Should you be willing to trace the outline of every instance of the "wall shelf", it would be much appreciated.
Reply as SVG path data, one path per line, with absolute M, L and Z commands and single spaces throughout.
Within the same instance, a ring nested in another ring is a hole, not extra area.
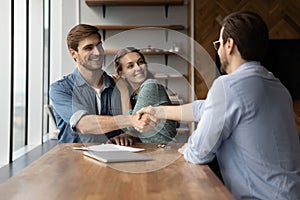
M 141 52 L 145 55 L 164 55 L 165 57 L 165 65 L 168 65 L 168 56 L 171 55 L 176 55 L 180 53 L 178 52 L 169 51 L 157 50 L 141 50 Z M 105 53 L 105 55 L 114 55 L 119 51 L 116 49 L 108 49 L 104 51 Z
M 176 30 L 183 30 L 186 28 L 182 25 L 149 25 L 93 25 L 99 29 L 104 30 L 126 30 L 140 28 L 160 28 Z
M 103 16 L 105 19 L 106 10 L 106 6 L 130 6 L 155 6 L 164 5 L 165 7 L 165 13 L 166 19 L 168 16 L 168 6 L 171 5 L 182 5 L 184 4 L 184 0 L 85 0 L 86 4 L 89 6 L 102 6 L 103 8 Z
M 155 79 L 174 79 L 183 78 L 188 79 L 187 75 L 177 74 L 171 74 L 159 73 L 155 73 L 154 76 Z
M 166 51 L 145 51 L 141 50 L 141 52 L 145 55 L 169 55 L 176 54 L 176 52 Z M 105 54 L 107 55 L 111 54 L 115 54 L 119 51 L 116 49 L 107 49 L 106 51 L 105 49 Z
M 165 29 L 165 33 L 166 41 L 168 41 L 168 31 L 169 29 L 174 30 L 183 30 L 186 28 L 182 25 L 145 25 L 147 26 L 143 25 L 93 25 L 98 28 L 102 30 L 102 36 L 104 41 L 106 37 L 106 30 L 124 30 L 137 29 L 141 29 L 146 28 L 144 29 L 151 28 L 160 28 Z
M 94 6 L 111 5 L 127 5 L 131 6 L 136 5 L 180 5 L 184 4 L 184 0 L 85 0 L 86 4 L 90 6 Z

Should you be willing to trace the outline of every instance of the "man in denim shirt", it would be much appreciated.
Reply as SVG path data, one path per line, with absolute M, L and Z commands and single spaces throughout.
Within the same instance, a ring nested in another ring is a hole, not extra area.
M 77 67 L 74 72 L 65 76 L 61 79 L 51 84 L 50 89 L 50 98 L 52 102 L 57 125 L 60 132 L 58 136 L 58 142 L 96 142 L 100 143 L 105 142 L 109 139 L 117 144 L 128 145 L 132 144 L 132 139 L 128 136 L 124 134 L 120 134 L 122 129 L 128 127 L 134 127 L 140 131 L 148 129 L 155 125 L 146 114 L 141 121 L 134 115 L 119 115 L 121 111 L 120 93 L 116 87 L 113 79 L 102 70 L 102 66 L 104 55 L 104 50 L 102 46 L 101 37 L 96 27 L 84 24 L 80 24 L 71 29 L 67 37 L 67 43 L 69 51 L 71 55 L 77 64 Z

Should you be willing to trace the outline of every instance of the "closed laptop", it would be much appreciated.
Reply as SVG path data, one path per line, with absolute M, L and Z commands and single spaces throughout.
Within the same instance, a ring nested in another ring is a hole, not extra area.
M 85 155 L 95 159 L 106 163 L 117 162 L 124 162 L 143 161 L 147 161 L 152 160 L 152 158 L 148 156 L 143 154 L 135 153 L 127 151 L 104 151 L 100 152 L 90 151 L 85 151 L 84 154 Z

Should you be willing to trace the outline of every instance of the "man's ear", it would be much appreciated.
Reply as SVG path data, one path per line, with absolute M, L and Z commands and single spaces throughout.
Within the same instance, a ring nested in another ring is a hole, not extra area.
M 229 53 L 230 55 L 233 51 L 235 45 L 236 47 L 234 40 L 232 38 L 228 38 L 226 44 L 225 42 L 225 47 Z
M 73 50 L 75 49 L 69 48 L 69 52 L 73 59 L 76 61 L 77 55 L 77 51 Z

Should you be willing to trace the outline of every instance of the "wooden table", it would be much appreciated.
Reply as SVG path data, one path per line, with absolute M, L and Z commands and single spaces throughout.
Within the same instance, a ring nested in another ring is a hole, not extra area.
M 146 151 L 140 152 L 152 156 L 153 161 L 134 162 L 126 163 L 105 164 L 84 156 L 82 151 L 73 149 L 73 146 L 78 146 L 82 144 L 62 144 L 58 145 L 39 159 L 2 184 L 0 186 L 0 199 L 4 200 L 8 199 L 13 200 L 17 199 L 32 200 L 36 199 L 41 200 L 56 200 L 54 199 L 64 200 L 123 199 L 133 200 L 150 199 L 178 199 L 182 200 L 189 199 L 219 200 L 234 199 L 225 187 L 207 165 L 197 165 L 186 162 L 183 157 L 177 151 L 181 144 L 173 143 L 163 148 L 158 148 L 156 144 L 136 144 L 136 147 L 146 148 Z

